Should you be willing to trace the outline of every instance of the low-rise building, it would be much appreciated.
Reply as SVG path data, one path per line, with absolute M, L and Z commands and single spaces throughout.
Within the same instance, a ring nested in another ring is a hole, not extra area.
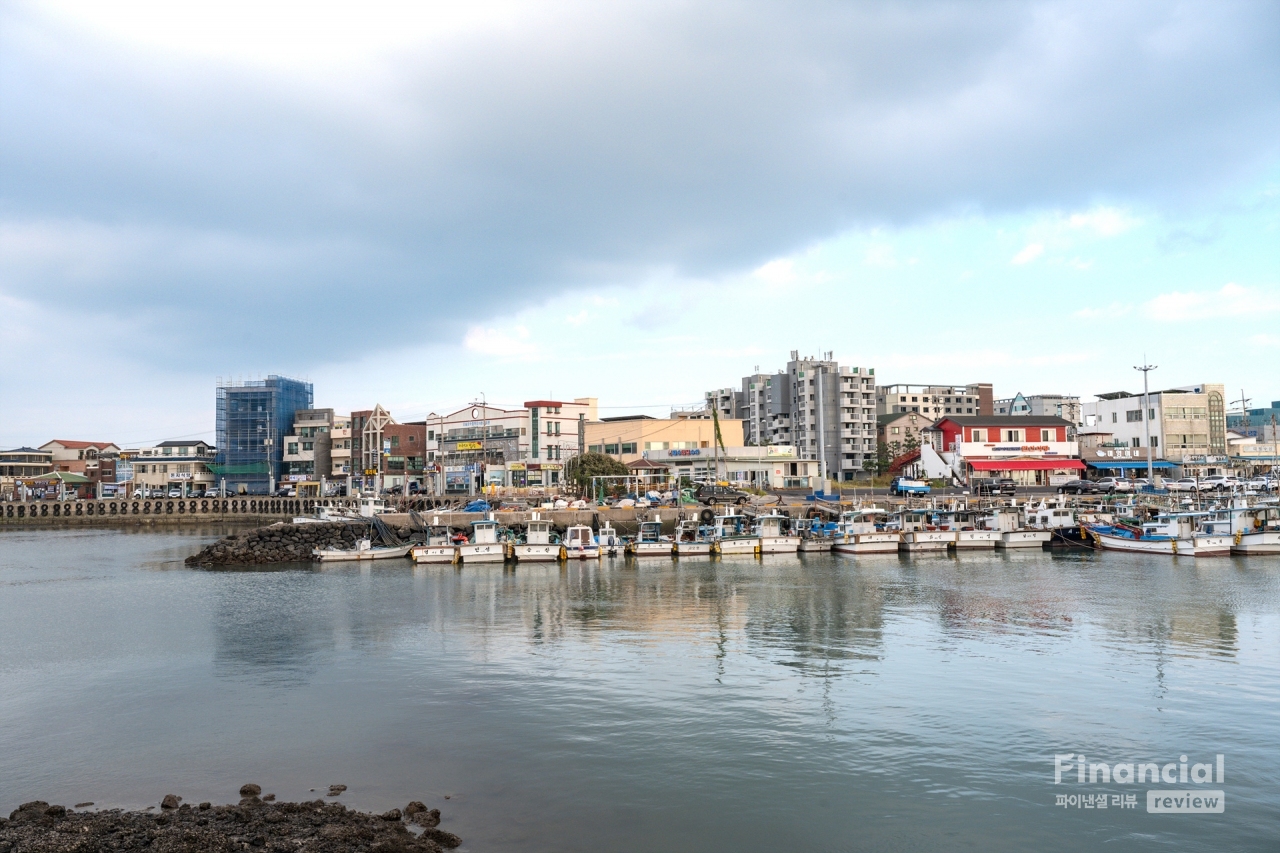
M 331 447 L 333 438 L 331 433 L 336 419 L 332 408 L 297 410 L 293 416 L 293 427 L 283 439 L 284 445 L 281 480 L 285 482 L 317 481 L 322 477 L 332 477 Z
M 176 488 L 184 496 L 218 486 L 218 478 L 210 467 L 216 461 L 216 449 L 206 442 L 187 440 L 166 441 L 151 447 L 141 448 L 132 460 L 134 488 L 146 494 L 167 494 Z
M 933 420 L 923 414 L 914 412 L 901 412 L 881 415 L 877 418 L 878 441 L 885 447 L 890 459 L 920 446 L 923 440 L 922 431 L 932 425 Z
M 658 419 L 644 414 L 606 418 L 585 423 L 585 444 L 587 451 L 610 455 L 625 463 L 642 458 L 648 452 L 672 450 L 702 450 L 713 453 L 716 421 L 701 419 Z M 735 419 L 720 419 L 719 424 L 722 444 L 726 447 L 740 447 L 744 445 L 742 421 Z
M 1060 417 L 1077 424 L 1081 424 L 1081 406 L 1079 397 L 1064 395 L 1041 394 L 1025 396 L 1020 392 L 1011 397 L 993 401 L 994 414 L 1000 416 L 1006 415 L 1017 416 L 1023 415 Z
M 52 451 L 26 447 L 0 452 L 0 499 L 9 500 L 22 499 L 27 493 L 27 486 L 23 483 L 54 472 Z
M 99 457 L 114 457 L 119 455 L 121 449 L 112 442 L 80 441 L 70 440 L 53 440 L 41 445 L 40 450 L 50 452 L 53 460 L 54 470 L 74 473 L 87 476 L 87 470 L 91 467 L 95 467 Z
M 788 488 L 809 489 L 822 487 L 817 461 L 801 459 L 793 447 L 777 445 L 759 446 L 728 446 L 718 454 L 707 448 L 671 449 L 657 449 L 646 451 L 642 460 L 665 469 L 672 475 L 696 483 L 724 480 L 739 488 L 776 489 Z
M 1079 446 L 1074 436 L 1075 424 L 1062 418 L 1025 416 L 948 416 L 939 420 L 930 431 L 938 445 L 926 449 L 937 452 L 957 478 L 972 485 L 980 478 L 1009 478 L 1022 485 L 1058 485 L 1083 471 L 1085 466 L 1079 457 Z
M 1084 429 L 1111 430 L 1115 450 L 1127 449 L 1141 451 L 1133 455 L 1145 463 L 1148 435 L 1152 459 L 1171 463 L 1163 469 L 1179 468 L 1181 476 L 1197 477 L 1223 473 L 1229 465 L 1226 431 L 1225 394 L 1223 384 L 1206 383 L 1151 392 L 1145 407 L 1142 393 L 1118 392 L 1097 395 L 1097 400 L 1082 404 Z

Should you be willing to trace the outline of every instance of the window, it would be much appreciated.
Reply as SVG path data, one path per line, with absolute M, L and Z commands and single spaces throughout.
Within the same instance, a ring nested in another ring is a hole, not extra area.
M 603 452 L 609 455 L 618 455 L 618 449 L 619 445 L 615 443 L 613 444 L 605 444 Z
M 429 430 L 427 434 L 427 441 L 431 441 L 435 439 L 435 433 L 433 430 Z
M 1158 436 L 1151 436 L 1151 446 L 1154 448 L 1159 446 L 1159 440 Z
M 414 443 L 416 439 L 417 438 L 413 435 L 409 435 L 407 440 L 411 443 Z
M 392 447 L 398 447 L 400 443 L 398 435 L 393 435 L 390 440 Z
M 295 455 L 299 452 L 298 449 L 298 444 L 295 442 L 289 442 L 287 448 L 287 453 L 291 455 Z
M 1022 441 L 1022 430 L 1014 429 L 1004 431 L 1004 441 L 1011 442 L 1018 442 Z
M 594 453 L 604 453 L 604 445 L 591 445 L 588 447 L 588 451 Z
M 302 450 L 307 451 L 313 450 L 314 446 L 314 442 L 302 442 Z
M 1050 442 L 1055 440 L 1054 430 L 1048 429 L 1041 429 L 1041 442 Z
M 986 442 L 986 431 L 982 429 L 973 429 L 971 432 L 971 441 L 976 442 Z
M 892 434 L 896 435 L 900 433 L 900 428 L 895 426 L 891 428 L 891 434 Z
M 637 445 L 633 442 L 622 443 L 622 454 L 633 454 L 637 453 Z
M 1137 448 L 1141 446 L 1139 437 L 1133 437 L 1131 441 L 1132 441 L 1132 447 Z
M 1111 415 L 1111 419 L 1112 423 L 1116 423 L 1117 421 L 1117 413 L 1112 411 Z
M 1128 410 L 1126 413 L 1126 422 L 1140 422 L 1142 419 L 1142 410 Z
M 1152 408 L 1148 410 L 1148 416 L 1149 420 L 1155 420 L 1155 410 L 1156 409 Z
M 700 448 L 705 448 L 709 447 L 709 442 L 707 441 L 700 441 L 699 444 Z

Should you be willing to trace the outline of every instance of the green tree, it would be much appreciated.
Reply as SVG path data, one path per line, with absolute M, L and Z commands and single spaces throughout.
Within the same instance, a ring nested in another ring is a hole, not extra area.
M 590 489 L 593 476 L 624 476 L 630 473 L 624 464 L 611 456 L 601 453 L 589 452 L 574 457 L 568 461 L 565 467 L 565 479 L 575 484 L 584 492 Z

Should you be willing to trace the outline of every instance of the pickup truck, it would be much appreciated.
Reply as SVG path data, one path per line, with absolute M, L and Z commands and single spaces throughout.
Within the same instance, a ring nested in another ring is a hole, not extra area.
M 925 481 L 899 477 L 892 480 L 889 488 L 890 494 L 897 495 L 918 495 L 929 494 L 931 490 L 930 485 Z

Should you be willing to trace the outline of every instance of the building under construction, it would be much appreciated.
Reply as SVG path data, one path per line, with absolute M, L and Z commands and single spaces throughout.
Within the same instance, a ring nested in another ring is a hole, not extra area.
M 313 407 L 313 384 L 274 375 L 269 375 L 265 380 L 219 381 L 216 392 L 217 463 L 211 466 L 220 485 L 235 494 L 268 494 L 274 487 L 282 472 L 283 438 L 292 430 L 295 412 Z

